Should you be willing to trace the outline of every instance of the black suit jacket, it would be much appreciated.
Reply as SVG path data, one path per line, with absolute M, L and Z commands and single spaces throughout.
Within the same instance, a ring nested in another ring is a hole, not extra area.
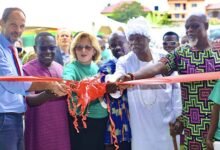
M 58 46 L 55 53 L 55 56 L 54 61 L 55 61 L 63 66 L 64 65 L 63 58 L 61 52 L 61 50 Z

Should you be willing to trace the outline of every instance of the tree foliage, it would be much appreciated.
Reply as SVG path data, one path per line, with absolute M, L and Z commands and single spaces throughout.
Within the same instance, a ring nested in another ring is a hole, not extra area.
M 172 24 L 172 22 L 169 18 L 169 14 L 167 13 L 163 13 L 163 14 L 156 12 L 150 12 L 152 13 L 148 13 L 146 19 L 147 17 L 147 21 L 148 19 L 152 24 L 159 25 L 168 25 Z
M 213 25 L 220 25 L 220 19 L 216 18 L 210 18 L 209 21 L 210 24 Z
M 144 12 L 144 8 L 140 3 L 133 1 L 135 2 L 130 3 L 126 3 L 126 2 L 122 4 L 122 5 L 115 9 L 113 13 L 110 17 L 111 18 L 117 21 L 125 23 L 131 18 L 140 16 L 144 16 L 147 14 Z

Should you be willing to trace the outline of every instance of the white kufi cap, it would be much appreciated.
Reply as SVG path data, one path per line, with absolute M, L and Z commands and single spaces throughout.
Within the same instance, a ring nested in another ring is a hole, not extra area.
M 126 38 L 129 39 L 129 36 L 133 34 L 138 34 L 143 35 L 148 38 L 150 39 L 150 31 L 149 33 L 150 28 L 148 23 L 146 19 L 142 16 L 141 16 L 137 18 L 133 18 L 128 21 L 127 26 L 125 30 Z

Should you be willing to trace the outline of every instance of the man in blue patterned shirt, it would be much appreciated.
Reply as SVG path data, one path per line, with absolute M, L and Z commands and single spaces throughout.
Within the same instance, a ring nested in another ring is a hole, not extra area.
M 119 149 L 122 150 L 131 150 L 131 131 L 129 121 L 129 114 L 127 96 L 127 91 L 124 91 L 123 95 L 122 96 L 118 98 L 114 98 L 107 94 L 105 96 L 105 100 L 109 105 L 110 107 L 109 114 L 113 121 L 115 125 L 115 129 L 116 130 L 112 129 L 110 121 L 110 119 L 107 124 L 107 128 L 105 136 L 105 141 L 106 149 L 104 150 L 113 150 L 115 149 L 114 144 L 113 145 L 115 139 L 113 138 L 113 134 L 115 134 L 117 138 L 117 141 L 119 145 Z M 110 48 L 115 59 L 110 60 L 102 65 L 103 66 L 100 66 L 99 72 L 107 76 L 103 76 L 103 80 L 107 81 L 115 71 L 117 59 L 125 55 L 128 51 L 128 43 L 124 34 L 123 33 L 118 31 L 111 34 L 108 41 L 109 45 L 109 49 Z

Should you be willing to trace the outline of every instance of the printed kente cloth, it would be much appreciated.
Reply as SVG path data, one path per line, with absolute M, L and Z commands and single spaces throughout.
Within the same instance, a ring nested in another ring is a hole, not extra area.
M 181 89 L 183 104 L 183 120 L 185 128 L 184 129 L 185 142 L 184 143 L 184 148 L 188 150 L 198 150 L 206 148 L 205 141 L 210 122 L 211 113 L 211 109 L 214 102 L 208 101 L 208 97 L 214 86 L 216 81 L 212 80 L 213 81 L 207 81 L 184 83 L 181 84 Z M 202 50 L 197 50 L 196 48 L 192 48 L 188 46 L 184 46 L 177 49 L 174 53 L 167 55 L 167 57 L 162 59 L 161 62 L 165 62 L 169 72 L 168 75 L 177 70 L 179 74 L 192 74 L 208 72 L 214 72 L 220 70 L 220 58 L 219 51 L 215 51 L 210 48 Z
M 110 113 L 111 117 L 114 122 L 115 126 L 115 130 L 118 142 L 129 141 L 130 143 L 131 139 L 131 131 L 129 121 L 129 112 L 127 96 L 127 91 L 124 91 L 124 92 L 121 98 L 115 99 L 108 95 L 105 95 L 105 101 L 107 101 L 107 96 L 109 96 L 110 102 Z M 116 65 L 115 67 L 116 62 L 113 60 L 111 60 L 107 62 L 100 67 L 99 72 L 104 75 L 102 78 L 103 83 L 104 81 L 105 75 L 110 74 L 114 74 Z M 108 120 L 107 126 L 107 130 L 105 134 L 105 144 L 113 144 L 113 138 L 111 134 L 111 132 L 110 121 Z

